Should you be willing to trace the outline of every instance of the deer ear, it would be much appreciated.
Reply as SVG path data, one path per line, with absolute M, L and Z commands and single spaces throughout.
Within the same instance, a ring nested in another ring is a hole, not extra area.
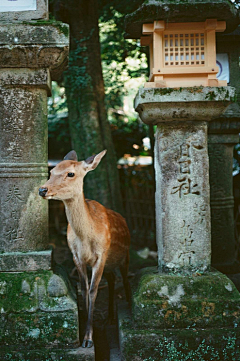
M 64 158 L 64 160 L 69 160 L 78 161 L 77 154 L 74 150 L 70 151 Z
M 86 159 L 87 160 L 83 161 L 84 165 L 84 167 L 87 172 L 90 171 L 94 170 L 98 165 L 105 154 L 106 154 L 107 150 L 103 150 L 103 151 Z

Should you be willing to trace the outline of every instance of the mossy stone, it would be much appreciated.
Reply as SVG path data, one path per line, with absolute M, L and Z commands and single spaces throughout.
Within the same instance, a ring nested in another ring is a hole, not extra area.
M 182 329 L 169 328 L 164 330 L 142 329 L 137 327 L 130 313 L 129 309 L 125 306 L 121 306 L 118 310 L 120 344 L 122 361 L 190 361 L 211 361 L 217 361 L 221 360 L 228 361 L 239 361 L 240 357 L 240 328 L 214 328 L 200 329 L 196 328 Z
M 68 296 L 67 289 L 61 277 L 54 275 L 52 271 L 39 271 L 37 272 L 0 273 L 0 318 L 1 322 L 0 335 L 0 343 L 1 347 L 9 345 L 13 345 L 17 343 L 20 347 L 25 346 L 29 349 L 37 347 L 59 347 L 62 345 L 75 345 L 78 341 L 78 315 L 76 303 Z
M 1 347 L 0 352 L 0 360 L 3 361 L 95 361 L 94 348 L 89 349 L 77 348 L 73 349 L 65 348 L 51 349 L 41 348 L 37 348 L 32 350 L 22 349 L 16 349 L 12 346 L 10 351 L 8 347 Z
M 163 20 L 167 22 L 174 22 L 178 23 L 189 22 L 203 22 L 207 19 L 216 19 L 222 21 L 226 21 L 227 25 L 227 31 L 232 31 L 238 26 L 238 12 L 234 4 L 227 0 L 194 0 L 196 1 L 188 0 L 145 0 L 137 10 L 132 13 L 127 15 L 125 19 L 125 29 L 127 38 L 140 38 L 142 35 L 142 24 L 147 23 L 152 23 L 157 20 Z
M 240 294 L 230 280 L 224 275 L 216 271 L 202 274 L 198 273 L 189 275 L 154 273 L 152 268 L 141 271 L 138 277 L 133 295 L 133 316 L 135 327 L 142 329 L 150 329 L 154 330 L 172 327 L 180 328 L 193 327 L 201 327 L 206 328 L 215 327 L 233 327 L 238 325 L 240 321 Z
M 52 26 L 58 29 L 59 33 L 62 33 L 66 36 L 64 37 L 69 37 L 69 25 L 61 22 L 62 21 L 51 20 L 47 20 L 39 19 L 41 20 L 33 21 L 34 20 L 28 21 L 24 21 L 23 24 L 28 24 L 34 26 Z

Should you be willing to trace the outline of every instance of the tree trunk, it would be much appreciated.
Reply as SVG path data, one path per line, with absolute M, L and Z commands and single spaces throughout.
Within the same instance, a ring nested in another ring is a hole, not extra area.
M 70 131 L 73 147 L 76 151 L 80 160 L 84 159 L 107 148 L 107 153 L 100 165 L 92 172 L 87 175 L 85 180 L 84 191 L 87 198 L 94 199 L 106 206 L 118 211 L 122 213 L 122 204 L 116 159 L 111 135 L 110 126 L 107 119 L 107 114 L 105 106 L 105 96 L 101 62 L 98 21 L 98 4 L 97 0 L 70 0 L 66 1 L 60 0 L 55 4 L 55 16 L 60 20 L 70 23 L 70 44 L 69 67 L 64 79 L 68 105 Z

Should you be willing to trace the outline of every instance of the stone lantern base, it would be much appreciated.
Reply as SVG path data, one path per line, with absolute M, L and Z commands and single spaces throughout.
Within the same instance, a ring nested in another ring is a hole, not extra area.
M 137 278 L 133 292 L 132 315 L 124 309 L 119 309 L 119 323 L 122 360 L 127 361 L 156 360 L 160 361 L 175 356 L 174 360 L 182 360 L 185 355 L 191 355 L 192 359 L 196 359 L 203 355 L 219 355 L 219 359 L 232 360 L 234 355 L 240 357 L 240 351 L 239 347 L 240 333 L 238 326 L 240 319 L 240 294 L 230 280 L 224 275 L 216 271 L 203 274 L 198 273 L 190 275 L 172 274 L 161 274 L 155 269 L 149 268 L 141 271 Z
M 0 272 L 0 317 L 1 321 L 0 334 L 0 360 L 3 361 L 7 360 L 22 361 L 32 360 L 36 361 L 55 360 L 73 361 L 78 360 L 94 360 L 94 350 L 86 351 L 81 348 L 76 348 L 78 345 L 78 314 L 76 302 L 70 297 L 65 283 L 62 278 L 50 271 L 39 271 L 33 272 Z

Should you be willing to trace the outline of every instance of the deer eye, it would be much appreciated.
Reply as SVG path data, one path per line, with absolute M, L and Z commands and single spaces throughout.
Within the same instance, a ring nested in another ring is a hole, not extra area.
M 66 175 L 69 177 L 74 177 L 75 175 L 75 173 L 70 172 Z

